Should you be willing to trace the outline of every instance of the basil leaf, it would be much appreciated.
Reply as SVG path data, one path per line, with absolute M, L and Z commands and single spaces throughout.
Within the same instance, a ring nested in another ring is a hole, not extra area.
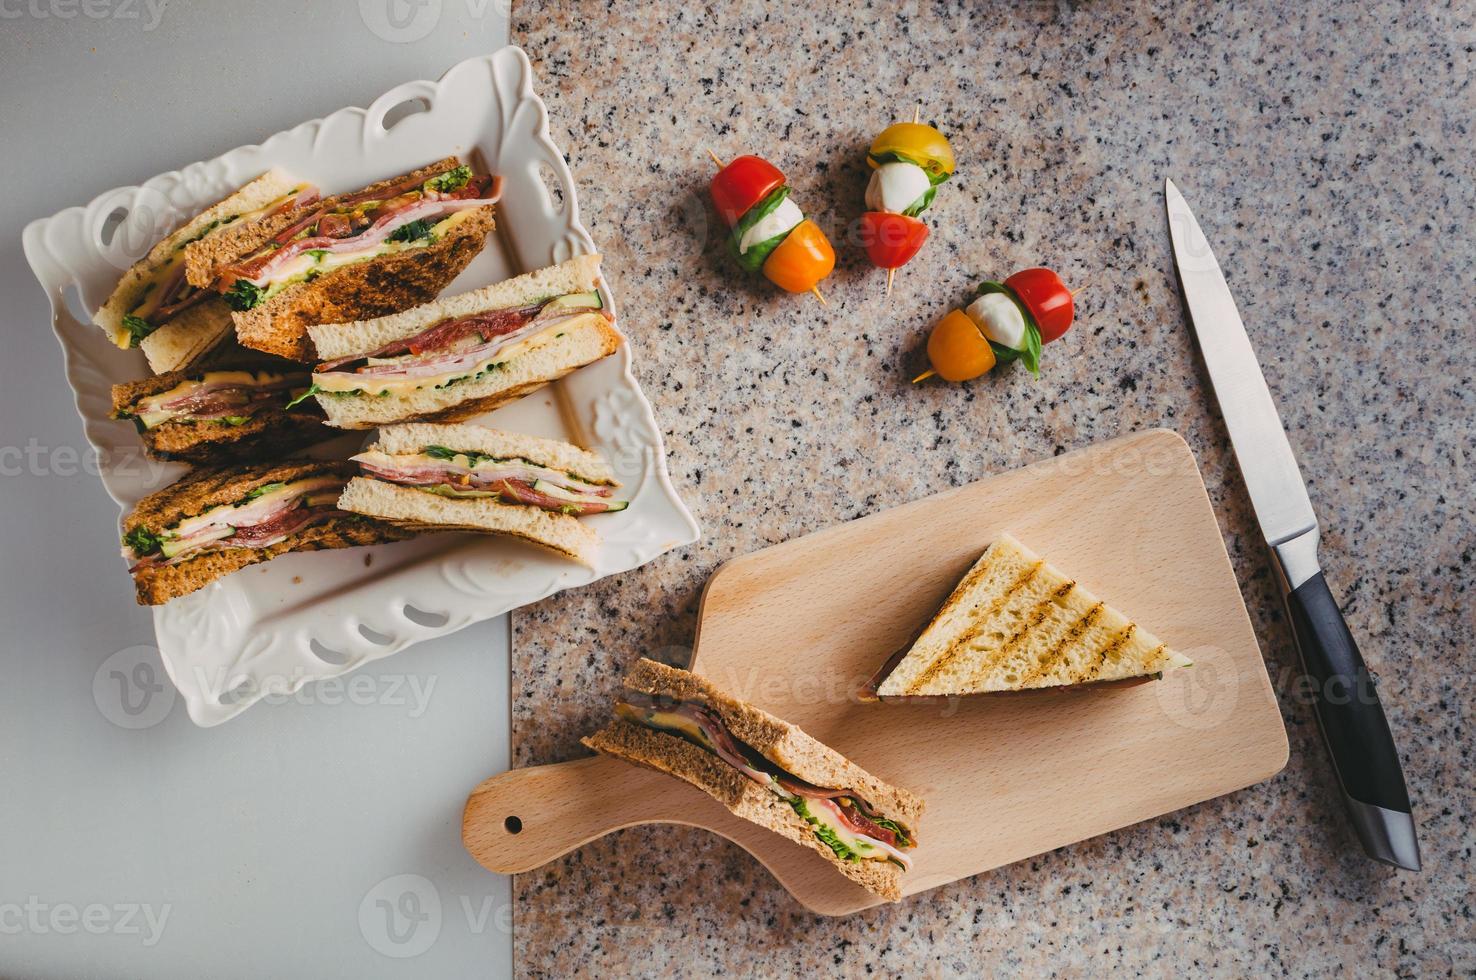
M 947 181 L 951 175 L 936 169 L 936 163 L 931 161 L 922 161 L 913 159 L 896 151 L 889 151 L 879 154 L 868 153 L 868 159 L 878 166 L 888 163 L 910 163 L 920 168 L 926 173 L 931 184 L 935 187 Z
M 1029 310 L 1011 290 L 1000 282 L 984 281 L 976 291 L 976 297 L 990 293 L 1001 293 L 1010 298 L 1020 311 L 1026 325 L 1025 338 L 1025 346 L 1021 351 L 1006 347 L 991 340 L 989 342 L 996 355 L 996 361 L 1002 364 L 1019 359 L 1031 373 L 1038 376 L 1042 345 L 1040 332 Z
M 902 212 L 903 215 L 916 218 L 931 205 L 936 194 L 937 185 L 932 185 L 921 196 Z
M 749 272 L 757 272 L 770 252 L 780 243 L 787 234 L 777 236 L 751 246 L 747 253 L 740 252 L 740 244 L 749 229 L 775 210 L 785 199 L 791 191 L 787 184 L 776 189 L 746 213 L 735 226 L 728 240 L 729 251 L 737 262 Z

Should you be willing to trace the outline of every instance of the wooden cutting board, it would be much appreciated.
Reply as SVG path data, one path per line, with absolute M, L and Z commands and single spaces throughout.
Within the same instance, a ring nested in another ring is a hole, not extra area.
M 926 800 L 913 872 L 902 879 L 909 895 L 1258 783 L 1280 770 L 1287 760 L 1288 738 L 1196 461 L 1179 435 L 1159 429 L 1116 439 L 797 539 L 727 563 L 712 577 L 703 596 L 693 668 L 730 692 L 800 726 L 881 778 L 912 790 Z M 1158 683 L 1115 689 L 1083 689 L 916 704 L 861 704 L 853 693 L 937 608 L 961 576 L 1001 531 L 1007 531 L 1196 663 Z M 501 873 L 525 872 L 611 831 L 650 821 L 687 824 L 712 830 L 750 851 L 803 905 L 823 914 L 847 914 L 880 902 L 805 848 L 733 816 L 705 794 L 669 776 L 603 757 L 505 772 L 478 785 L 467 801 L 463 826 L 464 845 L 484 866 Z

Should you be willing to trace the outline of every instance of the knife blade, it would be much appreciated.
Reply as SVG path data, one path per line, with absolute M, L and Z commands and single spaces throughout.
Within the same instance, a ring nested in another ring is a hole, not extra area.
M 1317 719 L 1351 820 L 1366 853 L 1376 860 L 1410 870 L 1420 870 L 1420 857 L 1411 808 L 1399 758 L 1373 681 L 1322 573 L 1318 556 L 1319 527 L 1301 472 L 1230 289 L 1200 225 L 1173 181 L 1165 180 L 1165 200 L 1175 264 L 1189 317 L 1255 514 L 1272 556 Z

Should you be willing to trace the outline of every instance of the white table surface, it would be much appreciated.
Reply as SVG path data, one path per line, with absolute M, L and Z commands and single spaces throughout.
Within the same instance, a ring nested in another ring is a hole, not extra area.
M 423 645 L 277 704 L 261 705 L 217 729 L 194 728 L 161 671 L 148 611 L 136 606 L 116 549 L 116 510 L 92 472 L 42 295 L 23 260 L 19 234 L 27 221 L 352 104 L 363 105 L 399 81 L 437 77 L 447 66 L 507 43 L 505 0 L 368 0 L 334 3 L 162 3 L 158 0 L 0 0 L 0 161 L 7 186 L 0 200 L 0 501 L 0 612 L 5 626 L 0 663 L 0 977 L 507 976 L 511 967 L 509 882 L 480 870 L 459 844 L 460 807 L 472 785 L 508 764 L 508 637 L 505 617 Z

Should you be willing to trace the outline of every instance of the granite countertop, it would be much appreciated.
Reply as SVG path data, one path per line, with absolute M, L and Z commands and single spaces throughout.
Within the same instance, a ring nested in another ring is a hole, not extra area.
M 514 764 L 531 765 L 582 756 L 577 737 L 601 723 L 621 674 L 641 654 L 682 662 L 691 643 L 700 588 L 719 563 L 740 554 L 1121 433 L 1164 425 L 1184 435 L 1197 455 L 1280 700 L 1291 743 L 1290 763 L 1275 779 L 1235 794 L 842 920 L 811 915 L 741 849 L 701 830 L 649 826 L 613 834 L 515 881 L 516 957 L 523 975 L 781 973 L 841 967 L 857 973 L 1097 972 L 1469 973 L 1476 965 L 1467 869 L 1473 846 L 1470 758 L 1473 510 L 1473 276 L 1472 17 L 1440 3 L 1184 4 L 860 5 L 814 16 L 805 5 L 516 4 L 511 37 L 533 58 L 555 136 L 572 159 L 584 214 L 618 295 L 638 374 L 664 432 L 673 479 L 704 528 L 700 542 L 640 569 L 522 610 L 514 617 Z M 1162 179 L 1171 174 L 1195 208 L 1234 288 L 1323 520 L 1326 574 L 1382 686 L 1414 799 L 1427 870 L 1409 875 L 1366 861 L 1347 827 L 1311 712 L 1293 698 L 1295 654 L 1246 496 L 1181 312 L 1162 210 Z M 969 385 L 909 385 L 928 326 L 982 278 L 1044 263 L 1085 289 L 1072 333 L 1048 349 L 1039 381 L 1017 368 Z M 723 156 L 760 151 L 786 171 L 798 201 L 830 231 L 840 257 L 827 308 L 735 274 L 705 200 L 709 147 Z M 952 139 L 960 165 L 928 216 L 934 235 L 884 300 L 881 278 L 844 230 L 860 211 L 870 137 L 918 105 Z

